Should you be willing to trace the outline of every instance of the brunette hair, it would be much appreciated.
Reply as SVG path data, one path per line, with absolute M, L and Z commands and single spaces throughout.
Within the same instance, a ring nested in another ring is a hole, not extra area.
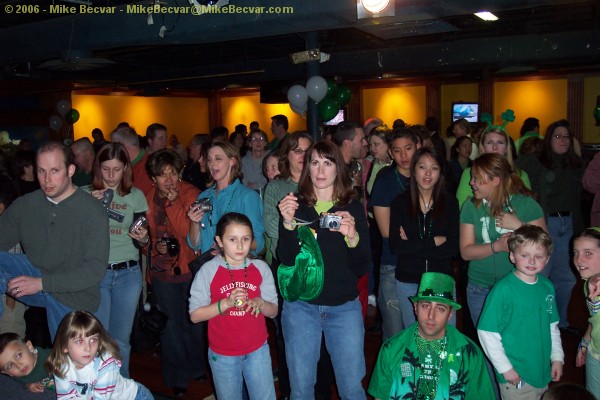
M 584 229 L 580 234 L 573 238 L 573 242 L 578 239 L 581 238 L 586 238 L 593 239 L 597 241 L 597 245 L 600 249 L 600 228 L 596 227 L 591 227 Z
M 524 244 L 533 244 L 542 247 L 546 250 L 548 256 L 552 253 L 553 245 L 552 239 L 548 233 L 545 230 L 538 226 L 529 224 L 524 224 L 512 233 L 508 240 L 508 245 L 510 252 L 514 253 L 518 247 Z
M 238 148 L 229 142 L 213 141 L 207 148 L 207 159 L 209 150 L 212 148 L 218 147 L 222 149 L 228 159 L 234 158 L 236 162 L 231 171 L 231 176 L 229 184 L 233 183 L 237 179 L 242 180 L 243 176 L 241 168 L 241 161 L 240 154 Z M 210 182 L 209 185 L 213 185 L 214 181 L 211 174 Z
M 252 239 L 254 239 L 254 234 L 251 221 L 246 215 L 240 213 L 234 212 L 228 212 L 221 217 L 217 223 L 215 237 L 220 237 L 223 241 L 223 236 L 228 226 L 232 224 L 238 224 L 246 226 L 250 229 L 251 233 Z M 223 253 L 222 248 L 220 253 Z M 251 255 L 249 253 L 248 257 Z
M 161 175 L 167 167 L 172 167 L 179 174 L 183 168 L 183 162 L 174 149 L 166 148 L 157 151 L 151 154 L 148 158 L 145 166 L 147 174 L 152 178 L 156 177 Z
M 510 196 L 514 194 L 523 194 L 527 196 L 533 197 L 533 193 L 527 188 L 517 174 L 513 172 L 507 159 L 495 153 L 486 153 L 481 155 L 473 161 L 472 169 L 471 171 L 474 176 L 479 175 L 483 180 L 488 181 L 494 178 L 499 178 L 499 184 L 487 200 L 490 206 L 490 215 L 497 216 L 504 212 L 504 208 Z M 472 201 L 478 209 L 482 203 L 482 199 L 473 198 Z
M 460 126 L 462 129 L 466 131 L 466 135 L 469 135 L 471 132 L 472 128 L 471 123 L 467 120 L 463 118 L 461 118 L 453 122 L 452 127 L 453 127 L 456 125 Z
M 411 213 L 416 219 L 419 208 L 419 198 L 420 194 L 415 175 L 416 166 L 422 157 L 428 157 L 436 162 L 439 168 L 439 177 L 432 190 L 432 198 L 434 206 L 432 216 L 434 217 L 443 217 L 445 205 L 445 167 L 446 163 L 442 156 L 436 152 L 434 148 L 428 147 L 422 147 L 416 151 L 412 158 L 410 166 L 410 183 L 409 187 L 411 198 Z
M 36 156 L 39 157 L 42 153 L 54 151 L 59 151 L 63 154 L 64 158 L 64 162 L 67 170 L 70 165 L 75 165 L 75 157 L 70 147 L 60 142 L 54 141 L 50 141 L 41 145 L 37 152 Z
M 0 334 L 0 354 L 2 354 L 10 343 L 17 341 L 22 344 L 26 343 L 24 339 L 20 337 L 17 333 L 9 332 L 4 333 Z
M 131 164 L 126 149 L 122 144 L 116 142 L 112 142 L 103 146 L 96 155 L 92 171 L 93 179 L 91 185 L 94 190 L 100 190 L 104 188 L 104 184 L 102 176 L 101 165 L 103 162 L 115 159 L 123 163 L 124 168 L 123 172 L 123 176 L 118 186 L 117 191 L 120 196 L 124 196 L 130 193 L 133 186 L 133 177 Z
M 310 164 L 315 153 L 335 164 L 337 172 L 334 183 L 333 192 L 333 200 L 336 205 L 342 207 L 348 204 L 355 195 L 350 176 L 338 146 L 329 140 L 322 140 L 315 143 L 309 148 L 308 153 L 305 157 L 305 161 L 298 186 L 298 191 L 301 197 L 310 207 L 314 206 L 317 200 L 315 195 L 314 188 L 310 175 Z
M 539 159 L 543 166 L 549 169 L 559 168 L 572 169 L 576 169 L 583 166 L 583 160 L 574 151 L 574 138 L 570 128 L 570 124 L 567 120 L 563 119 L 549 125 L 545 136 L 542 143 L 542 149 L 540 153 Z M 554 135 L 554 131 L 560 127 L 566 128 L 569 135 L 569 142 L 570 144 L 569 149 L 565 155 L 562 165 L 558 166 L 553 164 L 552 156 L 553 152 L 551 146 L 551 142 Z
M 471 147 L 472 147 L 472 141 L 470 137 L 466 136 L 462 136 L 462 137 L 457 138 L 454 144 L 452 145 L 450 153 L 450 158 L 453 159 L 458 159 L 458 149 L 462 143 L 464 141 L 468 140 Z
M 278 151 L 279 157 L 279 161 L 278 165 L 280 173 L 278 178 L 285 179 L 290 178 L 291 176 L 290 166 L 288 156 L 289 152 L 295 150 L 299 145 L 299 140 L 303 138 L 309 141 L 312 146 L 314 139 L 308 132 L 301 131 L 289 134 L 282 144 Z M 305 157 L 306 159 L 306 152 Z
M 101 357 L 106 356 L 115 358 L 121 360 L 118 344 L 113 340 L 95 316 L 86 311 L 72 311 L 64 317 L 57 331 L 52 351 L 46 362 L 46 369 L 53 374 L 63 379 L 68 370 L 69 360 L 69 356 L 66 351 L 68 347 L 69 339 L 81 337 L 87 337 L 98 334 L 98 352 L 96 356 Z
M 267 164 L 269 159 L 274 158 L 278 160 L 278 169 L 279 167 L 279 162 L 280 156 L 278 151 L 272 151 L 268 153 L 267 153 L 263 160 L 261 164 L 261 169 L 264 176 L 267 177 Z M 276 179 L 281 175 L 279 174 L 274 177 L 274 179 Z

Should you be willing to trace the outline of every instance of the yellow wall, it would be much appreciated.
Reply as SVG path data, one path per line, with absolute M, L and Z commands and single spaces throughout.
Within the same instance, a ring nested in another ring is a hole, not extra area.
M 600 77 L 584 78 L 584 94 L 583 117 L 583 143 L 600 143 L 600 127 L 596 126 L 593 112 L 596 106 L 597 96 L 600 95 Z
M 440 94 L 441 105 L 440 110 L 441 110 L 440 121 L 440 129 L 443 134 L 445 134 L 446 129 L 452 122 L 452 102 L 479 102 L 479 85 L 476 83 L 471 83 L 469 84 L 459 84 L 441 85 Z M 480 110 L 480 113 L 485 111 Z
M 372 117 L 377 117 L 383 120 L 390 128 L 395 120 L 400 118 L 408 124 L 423 124 L 426 118 L 426 91 L 424 86 L 404 86 L 397 87 L 370 89 L 364 89 L 362 93 L 362 121 Z
M 221 97 L 221 104 L 222 125 L 225 126 L 232 132 L 237 124 L 244 124 L 248 127 L 252 121 L 258 121 L 261 129 L 266 132 L 270 141 L 272 138 L 272 133 L 270 129 L 271 123 L 271 116 L 281 114 L 288 116 L 289 127 L 288 131 L 291 132 L 302 130 L 306 130 L 306 120 L 291 110 L 289 104 L 261 104 L 259 94 L 258 94 L 233 97 Z
M 80 120 L 74 124 L 74 138 L 91 137 L 91 130 L 97 127 L 103 131 L 106 139 L 110 140 L 110 134 L 119 122 L 127 121 L 138 133 L 144 137 L 147 125 L 157 122 L 166 126 L 169 134 L 176 134 L 180 142 L 186 147 L 195 133 L 209 133 L 208 102 L 207 98 L 153 97 L 119 96 L 72 95 L 72 107 L 78 110 L 80 114 Z
M 529 117 L 534 117 L 540 119 L 540 131 L 543 135 L 551 123 L 567 117 L 567 79 L 541 80 L 506 82 L 496 82 L 494 89 L 494 125 L 502 122 L 500 115 L 507 109 L 512 109 L 515 114 L 515 121 L 506 126 L 507 132 L 516 140 L 519 136 L 520 129 L 525 119 Z

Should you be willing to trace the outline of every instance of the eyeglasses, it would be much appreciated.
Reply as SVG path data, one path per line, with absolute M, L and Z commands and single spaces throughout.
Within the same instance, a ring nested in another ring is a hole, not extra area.
M 299 148 L 297 148 L 293 150 L 291 150 L 295 153 L 293 154 L 300 155 L 301 155 L 307 152 L 307 149 L 303 149 L 298 147 Z
M 559 135 L 557 134 L 552 136 L 557 140 L 568 140 L 570 139 L 570 135 Z

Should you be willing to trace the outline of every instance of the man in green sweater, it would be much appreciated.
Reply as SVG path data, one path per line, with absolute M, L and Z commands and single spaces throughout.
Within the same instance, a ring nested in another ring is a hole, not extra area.
M 108 264 L 109 244 L 108 218 L 102 203 L 72 184 L 72 177 L 75 171 L 74 157 L 70 149 L 59 142 L 47 142 L 37 152 L 37 175 L 41 188 L 16 200 L 0 217 L 0 292 L 9 294 L 24 304 L 46 308 L 50 333 L 53 339 L 63 317 L 70 311 L 82 309 L 96 312 L 100 299 L 99 284 L 105 274 Z M 6 252 L 19 242 L 27 254 L 12 254 Z

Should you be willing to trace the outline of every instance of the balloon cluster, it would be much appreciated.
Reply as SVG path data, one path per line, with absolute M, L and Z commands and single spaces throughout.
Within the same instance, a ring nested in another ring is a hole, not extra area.
M 63 119 L 70 125 L 74 124 L 78 121 L 80 117 L 80 113 L 75 109 L 71 108 L 70 102 L 66 100 L 60 100 L 56 105 L 56 110 L 59 115 L 52 115 L 49 119 L 49 125 L 52 130 L 59 132 L 63 125 Z
M 593 115 L 595 119 L 596 123 L 595 125 L 598 126 L 600 126 L 600 95 L 598 96 L 597 97 L 597 101 L 595 109 L 594 107 Z
M 307 111 L 307 102 L 309 97 L 318 104 L 318 111 L 320 119 L 325 122 L 333 119 L 341 108 L 348 104 L 351 98 L 351 90 L 345 85 L 338 86 L 334 80 L 326 80 L 320 76 L 313 76 L 307 82 L 305 87 L 301 85 L 295 85 L 289 88 L 287 95 L 291 109 L 296 113 L 302 115 Z

